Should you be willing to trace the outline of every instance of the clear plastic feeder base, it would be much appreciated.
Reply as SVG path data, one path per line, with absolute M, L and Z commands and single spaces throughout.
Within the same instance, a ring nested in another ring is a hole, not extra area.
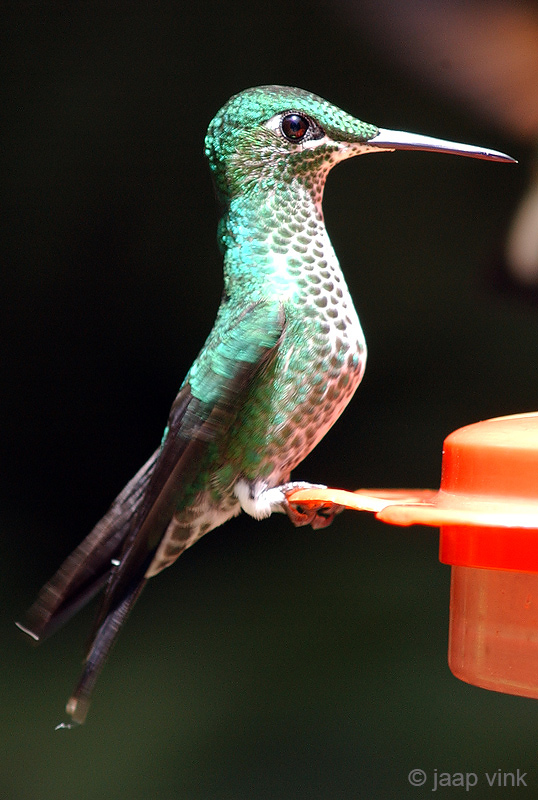
M 297 502 L 322 501 L 356 509 L 374 511 L 378 519 L 397 525 L 419 524 L 440 527 L 440 560 L 452 567 L 448 665 L 454 675 L 464 681 L 491 690 L 538 699 L 538 411 L 474 423 L 452 432 L 444 441 L 440 490 L 361 490 L 353 494 L 339 490 L 300 490 L 293 495 Z
M 529 697 L 538 698 L 538 574 L 456 566 L 452 566 L 448 663 L 452 673 L 461 680 L 491 690 Z

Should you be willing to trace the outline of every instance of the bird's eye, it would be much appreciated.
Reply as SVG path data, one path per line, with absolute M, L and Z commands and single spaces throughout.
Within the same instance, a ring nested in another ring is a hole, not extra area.
M 290 142 L 297 143 L 303 140 L 311 127 L 311 123 L 308 117 L 298 113 L 289 113 L 282 118 L 280 126 L 283 134 Z

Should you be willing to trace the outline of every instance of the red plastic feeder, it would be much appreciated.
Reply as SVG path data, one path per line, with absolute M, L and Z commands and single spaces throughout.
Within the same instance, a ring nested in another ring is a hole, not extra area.
M 397 525 L 425 524 L 440 527 L 440 561 L 452 565 L 451 576 L 450 622 L 448 662 L 451 670 L 460 679 L 485 688 L 512 694 L 538 698 L 538 412 L 493 419 L 467 426 L 449 434 L 444 443 L 440 492 L 420 490 L 344 492 L 340 490 L 299 490 L 289 499 L 295 502 L 334 502 L 353 509 L 374 511 L 379 519 Z

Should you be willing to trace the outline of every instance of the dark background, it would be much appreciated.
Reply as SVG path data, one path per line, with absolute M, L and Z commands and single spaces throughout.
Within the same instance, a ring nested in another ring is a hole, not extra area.
M 518 167 L 426 154 L 399 153 L 351 160 L 330 174 L 324 206 L 329 230 L 359 311 L 370 350 L 365 382 L 342 418 L 295 476 L 338 486 L 438 486 L 443 438 L 453 429 L 487 417 L 537 409 L 538 316 L 532 297 L 503 288 L 499 279 L 505 230 L 527 182 L 530 148 L 493 123 L 390 63 L 356 22 L 330 3 L 199 2 L 12 4 L 4 15 L 2 51 L 7 69 L 1 92 L 4 121 L 2 164 L 1 456 L 0 513 L 3 574 L 0 763 L 0 797 L 34 800 L 54 798 L 264 799 L 425 797 L 433 785 L 411 789 L 406 778 L 411 768 L 479 774 L 472 797 L 511 796 L 508 790 L 489 790 L 483 772 L 522 770 L 536 793 L 538 702 L 471 688 L 452 677 L 446 664 L 449 568 L 437 562 L 437 531 L 425 528 L 393 529 L 360 514 L 342 514 L 326 532 L 294 528 L 280 516 L 261 523 L 243 517 L 210 534 L 149 586 L 126 627 L 99 684 L 87 724 L 77 732 L 53 732 L 79 670 L 91 609 L 38 650 L 29 649 L 12 624 L 67 553 L 77 544 L 159 442 L 171 401 L 211 326 L 221 291 L 220 260 L 215 241 L 217 213 L 202 144 L 208 122 L 230 95 L 255 84 L 278 83 L 301 86 L 380 126 L 421 132 L 506 150 L 521 160 Z

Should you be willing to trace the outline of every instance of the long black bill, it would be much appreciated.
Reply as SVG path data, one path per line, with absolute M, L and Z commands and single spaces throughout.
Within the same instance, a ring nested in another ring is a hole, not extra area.
M 504 153 L 491 149 L 470 145 L 452 142 L 424 135 L 385 129 L 379 129 L 378 135 L 369 140 L 367 144 L 387 150 L 416 150 L 440 152 L 494 161 L 517 163 L 515 159 Z

